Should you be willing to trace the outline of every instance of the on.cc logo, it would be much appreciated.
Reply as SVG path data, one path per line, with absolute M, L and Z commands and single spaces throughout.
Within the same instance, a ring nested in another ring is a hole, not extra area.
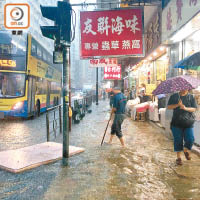
M 11 16 L 12 20 L 17 21 L 21 20 L 23 18 L 24 14 L 23 10 L 21 8 L 17 7 L 13 8 L 10 12 L 10 18 Z

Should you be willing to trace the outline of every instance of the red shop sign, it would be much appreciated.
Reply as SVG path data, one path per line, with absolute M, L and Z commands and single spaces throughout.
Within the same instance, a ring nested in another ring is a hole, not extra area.
M 88 11 L 80 13 L 81 33 L 81 57 L 86 58 L 100 56 L 119 56 L 123 55 L 140 56 L 144 56 L 143 39 L 143 8 L 136 8 L 134 9 L 117 10 L 99 11 Z
M 117 65 L 117 58 L 103 58 L 99 59 L 92 59 L 91 58 L 89 67 L 93 67 L 91 68 L 96 67 L 101 67 L 110 66 L 110 65 L 112 66 Z
M 118 66 L 106 66 L 104 69 L 104 79 L 109 80 L 121 80 L 121 65 L 116 65 Z

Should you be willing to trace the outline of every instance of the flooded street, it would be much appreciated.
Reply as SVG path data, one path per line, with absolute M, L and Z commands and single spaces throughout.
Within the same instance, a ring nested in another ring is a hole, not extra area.
M 0 169 L 0 199 L 50 199 L 54 200 L 58 199 L 81 200 L 168 200 L 178 199 L 181 200 L 185 199 L 200 200 L 200 158 L 196 155 L 192 153 L 192 161 L 187 161 L 183 157 L 183 166 L 175 166 L 176 155 L 173 151 L 173 142 L 167 138 L 157 129 L 153 127 L 147 122 L 135 122 L 128 118 L 123 122 L 123 131 L 125 138 L 126 147 L 122 148 L 117 138 L 115 138 L 112 145 L 104 144 L 101 148 L 100 144 L 103 136 L 107 121 L 105 118 L 108 111 L 108 102 L 101 101 L 99 106 L 93 105 L 92 114 L 87 114 L 80 124 L 73 125 L 70 135 L 70 145 L 78 146 L 85 148 L 85 152 L 81 154 L 71 157 L 68 167 L 62 167 L 62 160 L 52 164 L 42 166 L 20 174 L 12 174 Z M 46 142 L 45 115 L 33 120 L 9 122 L 1 122 L 0 127 L 0 150 L 13 149 L 39 143 Z M 56 142 L 62 142 L 62 137 L 58 136 Z M 105 140 L 108 141 L 110 126 L 109 128 Z

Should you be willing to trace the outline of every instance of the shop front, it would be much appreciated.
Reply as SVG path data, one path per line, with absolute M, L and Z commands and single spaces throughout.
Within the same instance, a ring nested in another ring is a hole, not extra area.
M 174 68 L 173 66 L 178 62 L 183 59 L 195 53 L 200 51 L 200 36 L 199 38 L 200 30 L 200 1 L 179 1 L 182 3 L 178 4 L 176 0 L 171 0 L 167 7 L 163 10 L 162 15 L 162 43 L 168 45 L 169 49 L 169 63 L 170 63 L 168 71 L 166 74 L 167 78 L 174 77 L 174 76 L 187 74 L 200 79 L 200 73 L 199 71 Z M 199 111 L 200 103 L 200 87 L 192 91 L 197 101 L 198 109 L 196 113 L 196 117 L 197 121 L 195 123 L 194 127 L 195 139 L 196 143 L 200 144 L 200 137 L 199 133 L 200 123 L 200 109 Z M 172 115 L 172 111 L 166 110 L 165 117 L 165 126 L 166 134 L 171 134 L 170 123 Z
M 158 82 L 166 80 L 166 75 L 168 71 L 169 62 L 168 55 L 168 49 L 165 45 L 161 45 L 161 14 L 159 8 L 153 16 L 146 28 L 145 33 L 145 50 L 146 54 L 145 58 L 141 59 L 133 66 L 131 68 L 130 76 L 135 77 L 136 90 L 136 94 L 137 98 L 131 101 L 128 105 L 131 111 L 131 116 L 133 119 L 137 119 L 137 110 L 141 112 L 149 112 L 149 119 L 153 121 L 159 121 L 158 97 L 152 97 L 152 92 L 157 86 Z M 143 90 L 146 92 L 142 94 Z M 142 89 L 145 88 L 145 90 Z

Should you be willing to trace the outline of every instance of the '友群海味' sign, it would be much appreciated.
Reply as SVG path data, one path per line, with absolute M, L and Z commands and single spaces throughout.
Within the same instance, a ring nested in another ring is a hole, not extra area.
M 143 9 L 141 8 L 133 9 L 119 10 L 97 11 L 89 11 L 80 13 L 81 32 L 81 57 L 86 58 L 98 56 L 119 56 L 123 55 L 142 56 L 144 55 L 143 42 Z

